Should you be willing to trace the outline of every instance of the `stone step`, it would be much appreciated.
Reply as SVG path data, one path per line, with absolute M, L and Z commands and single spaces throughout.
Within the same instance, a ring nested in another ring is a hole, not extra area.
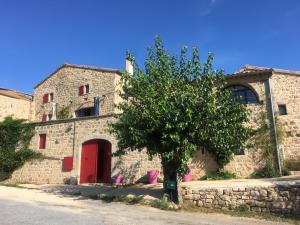
M 290 171 L 291 175 L 298 176 L 300 176 L 300 171 Z

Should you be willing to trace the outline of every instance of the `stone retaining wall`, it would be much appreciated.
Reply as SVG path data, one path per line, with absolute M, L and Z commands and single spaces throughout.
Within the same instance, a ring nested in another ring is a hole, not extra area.
M 237 185 L 233 187 L 216 187 L 204 188 L 199 185 L 183 185 L 181 191 L 184 204 L 185 203 L 191 203 L 199 207 L 223 209 L 237 209 L 242 207 L 255 212 L 268 212 L 280 214 L 289 214 L 300 215 L 300 180 L 296 181 L 281 181 L 259 185 Z

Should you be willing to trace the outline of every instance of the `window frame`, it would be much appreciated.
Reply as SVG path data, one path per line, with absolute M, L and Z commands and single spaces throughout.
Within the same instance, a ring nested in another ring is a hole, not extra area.
M 279 116 L 283 116 L 288 115 L 287 108 L 286 104 L 278 104 L 278 112 Z M 283 114 L 281 110 L 282 109 L 284 110 Z
M 237 103 L 242 104 L 258 104 L 260 103 L 259 98 L 255 90 L 252 88 L 248 86 L 240 84 L 233 84 L 228 86 L 225 88 L 233 93 L 232 99 Z

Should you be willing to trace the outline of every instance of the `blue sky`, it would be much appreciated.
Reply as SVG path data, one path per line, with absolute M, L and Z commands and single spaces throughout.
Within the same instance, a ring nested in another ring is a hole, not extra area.
M 227 73 L 235 71 L 246 64 L 296 70 L 300 70 L 300 0 L 294 0 L 164 0 L 153 0 L 149 1 L 137 0 L 109 0 L 105 1 L 97 0 L 18 0 L 0 0 L 0 86 L 25 92 L 32 93 L 34 85 L 63 63 L 71 63 L 123 69 L 126 50 L 130 50 L 141 65 L 144 61 L 147 47 L 153 44 L 154 35 L 160 35 L 170 52 L 178 55 L 181 45 L 198 46 L 204 60 L 208 52 L 213 52 L 215 56 L 215 68 L 224 68 Z

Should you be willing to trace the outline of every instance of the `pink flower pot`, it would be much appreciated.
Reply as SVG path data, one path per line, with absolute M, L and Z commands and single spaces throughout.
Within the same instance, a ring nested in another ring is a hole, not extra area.
M 150 172 L 149 170 L 147 176 L 148 174 L 148 180 L 149 184 L 155 184 L 157 183 L 158 175 L 158 171 L 156 170 L 151 170 Z
M 186 182 L 190 182 L 192 179 L 192 173 L 190 170 L 188 173 L 183 176 L 183 180 L 181 181 Z
M 119 175 L 118 175 L 116 176 L 115 176 L 114 180 L 114 184 L 118 185 L 122 184 L 123 180 L 123 176 Z

